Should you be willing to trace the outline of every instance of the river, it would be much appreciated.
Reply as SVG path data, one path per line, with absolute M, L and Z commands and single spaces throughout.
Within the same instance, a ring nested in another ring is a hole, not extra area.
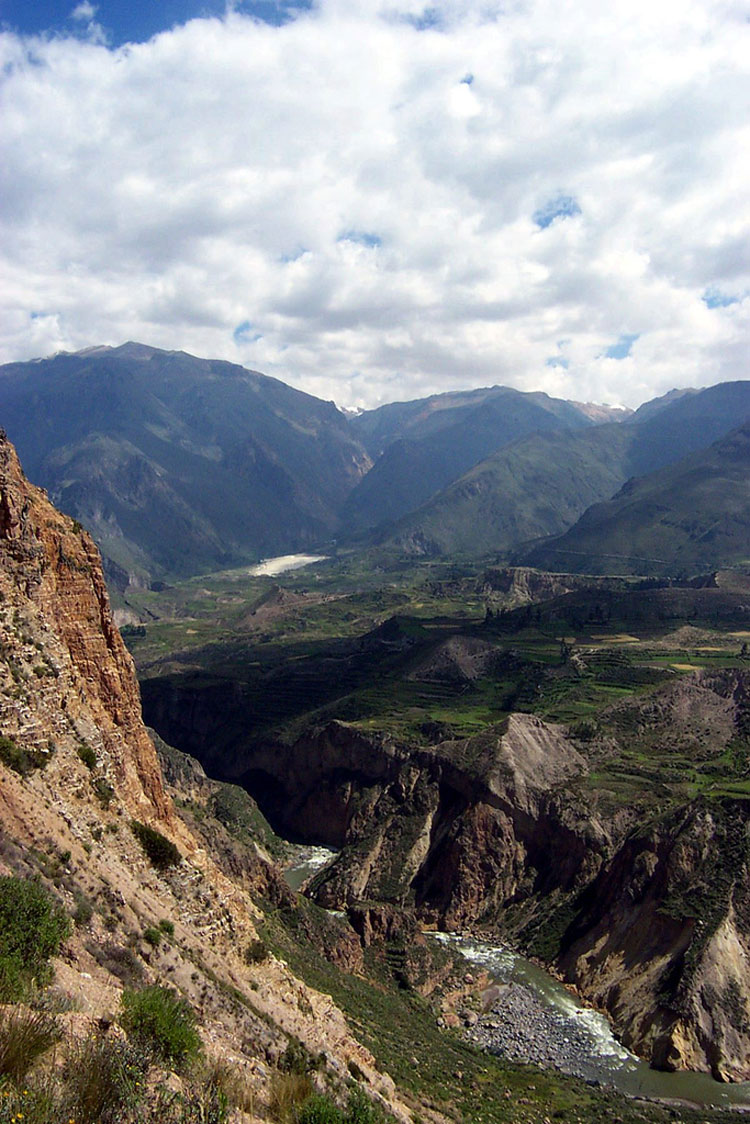
M 284 869 L 284 876 L 288 884 L 293 890 L 298 891 L 311 876 L 331 862 L 338 852 L 327 847 L 307 845 L 290 845 L 290 853 Z
M 535 1062 L 543 1067 L 553 1065 L 564 1071 L 612 1087 L 627 1095 L 723 1108 L 744 1108 L 750 1111 L 750 1082 L 736 1085 L 718 1083 L 706 1074 L 687 1072 L 666 1073 L 652 1069 L 618 1042 L 606 1017 L 587 1006 L 539 966 L 500 944 L 492 944 L 452 934 L 431 932 L 424 935 L 456 949 L 469 963 L 487 972 L 495 984 L 487 996 L 490 1007 L 477 1025 L 466 1030 L 466 1035 L 479 1045 L 516 1060 Z M 334 859 L 337 852 L 325 847 L 303 845 L 295 846 L 283 873 L 292 889 L 299 890 L 308 879 Z
M 326 560 L 327 556 L 323 556 L 303 554 L 291 554 L 293 555 L 280 556 L 263 560 L 257 565 L 250 568 L 248 572 L 251 576 L 277 576 L 283 573 L 299 569 L 316 562 Z
M 432 934 L 434 938 L 456 949 L 471 963 L 486 970 L 498 986 L 488 997 L 491 1007 L 476 1026 L 467 1030 L 467 1036 L 484 1047 L 518 1060 L 534 1061 L 543 1066 L 553 1064 L 564 1071 L 611 1086 L 627 1095 L 687 1102 L 699 1105 L 727 1108 L 742 1106 L 750 1110 L 750 1082 L 732 1085 L 716 1082 L 707 1074 L 688 1072 L 667 1073 L 655 1070 L 631 1053 L 617 1041 L 605 1016 L 585 1006 L 559 982 L 535 964 L 505 947 L 451 934 Z

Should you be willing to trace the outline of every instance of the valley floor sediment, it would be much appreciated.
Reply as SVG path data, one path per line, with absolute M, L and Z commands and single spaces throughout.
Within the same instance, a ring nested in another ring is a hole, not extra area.
M 704 1096 L 693 1100 L 688 1097 L 647 1095 L 641 1092 L 623 1090 L 619 1081 L 602 1079 L 601 1059 L 597 1062 L 594 1057 L 591 1033 L 585 1026 L 574 1026 L 568 1017 L 547 1007 L 530 988 L 516 983 L 493 985 L 486 997 L 491 1004 L 488 1010 L 464 1031 L 465 1037 L 480 1048 L 510 1061 L 555 1069 L 593 1084 L 608 1086 L 635 1099 L 700 1110 L 708 1105 Z M 716 1103 L 742 1114 L 750 1114 L 750 1104 L 737 1103 L 725 1104 L 726 1093 L 717 1093 Z M 673 1075 L 664 1074 L 667 1081 Z
M 634 1056 L 616 1039 L 606 1016 L 583 1002 L 562 983 L 537 964 L 512 951 L 508 946 L 491 944 L 485 939 L 451 934 L 433 934 L 438 940 L 449 944 L 494 981 L 483 993 L 484 1012 L 462 1010 L 465 1037 L 477 1046 L 507 1060 L 550 1068 L 602 1086 L 609 1087 L 628 1097 L 681 1106 L 724 1108 L 750 1114 L 750 1084 L 721 1084 L 706 1073 L 688 1071 L 666 1072 L 652 1069 L 646 1062 Z
M 530 988 L 518 983 L 512 982 L 493 986 L 490 1009 L 466 1030 L 466 1037 L 477 1045 L 508 1060 L 535 1064 L 544 1068 L 553 1067 L 565 1073 L 599 1083 L 601 1076 L 600 1067 L 592 1062 L 593 1041 L 591 1033 L 584 1025 L 576 1026 L 570 1017 L 545 1005 Z

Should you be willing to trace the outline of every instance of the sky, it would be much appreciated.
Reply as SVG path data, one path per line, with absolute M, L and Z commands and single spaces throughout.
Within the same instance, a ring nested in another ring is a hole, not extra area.
M 161 0 L 0 1 L 0 363 L 130 340 L 238 362 L 344 406 L 372 406 L 453 389 L 502 384 L 576 400 L 635 406 L 676 386 L 699 386 L 750 376 L 750 0 L 450 0 L 427 6 L 417 0 Z

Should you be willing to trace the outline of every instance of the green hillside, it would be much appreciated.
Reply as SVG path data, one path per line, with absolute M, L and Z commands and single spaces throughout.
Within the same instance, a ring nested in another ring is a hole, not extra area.
M 360 530 L 394 520 L 414 510 L 494 452 L 523 437 L 540 432 L 587 428 L 594 424 L 576 405 L 536 393 L 523 393 L 510 388 L 497 387 L 464 395 L 444 395 L 411 403 L 397 403 L 354 419 L 352 425 L 362 435 L 373 455 L 383 449 L 373 467 L 349 496 L 342 512 L 348 530 Z
M 652 474 L 629 482 L 609 501 L 592 506 L 566 534 L 525 554 L 529 564 L 586 572 L 663 574 L 694 573 L 702 570 L 747 563 L 750 556 L 750 424 L 745 424 L 708 449 Z
M 10 364 L 0 369 L 0 420 L 20 452 L 30 479 L 46 487 L 57 505 L 80 520 L 95 535 L 106 557 L 110 579 L 120 584 L 213 569 L 253 558 L 303 549 L 337 533 L 339 505 L 371 462 L 335 406 L 239 366 L 128 343 L 120 348 L 99 348 L 36 362 Z
M 534 538 L 561 534 L 591 506 L 610 498 L 626 481 L 673 463 L 728 433 L 740 420 L 750 415 L 750 383 L 741 381 L 723 384 L 674 399 L 657 411 L 645 411 L 644 421 L 596 426 L 585 430 L 535 434 L 495 453 L 409 515 L 381 531 L 373 541 L 388 552 L 435 557 L 456 554 L 475 557 L 508 550 Z M 532 564 L 554 569 L 570 568 L 572 562 L 534 553 L 518 555 Z M 579 549 L 571 544 L 564 549 Z

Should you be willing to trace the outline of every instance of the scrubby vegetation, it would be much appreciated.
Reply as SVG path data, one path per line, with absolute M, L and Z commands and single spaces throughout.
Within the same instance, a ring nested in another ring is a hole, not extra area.
M 33 880 L 9 876 L 0 878 L 0 1002 L 14 1002 L 23 998 L 33 984 L 44 985 L 51 979 L 50 959 L 57 951 L 70 930 L 70 922 L 62 908 L 41 885 Z
M 94 770 L 97 765 L 97 759 L 96 754 L 92 747 L 87 742 L 81 742 L 77 748 L 78 755 L 83 764 L 90 770 Z
M 232 1107 L 251 1108 L 253 1102 L 237 1073 L 227 1063 L 209 1067 L 195 1066 L 183 1076 L 179 1092 L 162 1083 L 167 1071 L 153 1069 L 153 1058 L 138 1044 L 92 1030 L 84 1039 L 69 1038 L 63 1042 L 59 1028 L 46 1034 L 26 1035 L 14 1071 L 0 1071 L 0 1124 L 157 1124 L 226 1124 Z M 53 1045 L 60 1051 L 59 1066 L 41 1068 L 37 1063 Z M 3 1050 L 6 1019 L 0 1026 L 0 1058 L 4 1057 Z
M 267 959 L 269 955 L 269 950 L 263 941 L 259 939 L 254 939 L 248 945 L 245 951 L 245 959 L 248 964 L 254 964 L 261 963 Z
M 149 825 L 133 820 L 130 825 L 133 832 L 153 866 L 160 870 L 164 870 L 181 862 L 181 855 L 175 844 L 160 832 Z
M 35 769 L 41 769 L 45 768 L 51 756 L 51 752 L 48 748 L 44 750 L 24 747 L 20 746 L 10 738 L 0 735 L 0 761 L 21 776 L 26 777 Z
M 22 1082 L 35 1062 L 62 1039 L 62 1030 L 58 1020 L 43 1012 L 19 1007 L 10 1007 L 0 1012 L 0 1079 L 6 1078 L 15 1083 Z
M 165 987 L 155 985 L 136 990 L 125 989 L 122 996 L 121 1023 L 129 1035 L 145 1049 L 164 1062 L 168 1062 L 178 1068 L 184 1068 L 199 1057 L 202 1049 L 201 1040 L 197 1030 L 195 1013 L 185 999 L 175 992 Z
M 70 1045 L 62 1074 L 63 1079 L 62 1100 L 66 1113 L 79 1124 L 117 1124 L 144 1101 L 147 1059 L 144 1053 L 129 1043 L 92 1034 L 82 1041 Z

